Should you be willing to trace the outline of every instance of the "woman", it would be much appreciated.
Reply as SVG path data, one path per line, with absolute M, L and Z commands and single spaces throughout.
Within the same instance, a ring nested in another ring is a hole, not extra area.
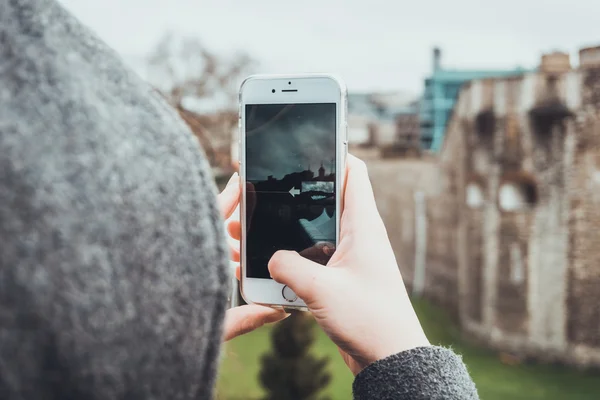
M 221 342 L 286 316 L 281 312 L 253 304 L 225 311 L 229 280 L 223 218 L 230 216 L 239 199 L 239 184 L 235 177 L 217 200 L 208 166 L 194 138 L 172 110 L 138 78 L 124 68 L 116 56 L 52 0 L 4 0 L 0 8 L 0 399 L 211 399 L 217 368 Z M 340 245 L 328 268 L 314 264 L 294 253 L 278 252 L 268 266 L 274 279 L 289 286 L 305 300 L 319 324 L 339 347 L 343 358 L 356 377 L 353 390 L 355 399 L 477 399 L 477 392 L 460 358 L 449 350 L 429 345 L 408 299 L 381 218 L 377 212 L 365 165 L 353 157 L 349 159 Z M 239 221 L 228 225 L 231 236 L 239 237 Z

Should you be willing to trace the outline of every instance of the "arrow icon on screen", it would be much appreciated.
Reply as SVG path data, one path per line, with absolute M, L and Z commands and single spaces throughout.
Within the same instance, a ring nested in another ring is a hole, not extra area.
M 298 189 L 292 188 L 289 192 L 293 197 L 300 194 L 300 190 Z

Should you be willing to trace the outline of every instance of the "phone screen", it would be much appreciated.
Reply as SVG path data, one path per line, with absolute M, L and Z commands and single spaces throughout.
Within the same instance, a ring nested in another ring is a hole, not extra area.
M 277 250 L 292 250 L 315 262 L 326 265 L 335 249 L 336 238 L 336 103 L 320 103 L 316 104 L 271 104 L 245 105 L 246 219 L 246 277 L 269 279 L 268 262 Z

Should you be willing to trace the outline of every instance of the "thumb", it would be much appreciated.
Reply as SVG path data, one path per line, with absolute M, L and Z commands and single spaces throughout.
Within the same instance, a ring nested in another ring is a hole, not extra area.
M 342 215 L 342 238 L 349 232 L 371 236 L 379 229 L 383 227 L 383 223 L 378 211 L 366 164 L 361 160 L 351 155 L 348 155 L 346 173 L 346 183 L 344 195 L 344 207 Z
M 322 265 L 318 264 L 303 257 L 296 252 L 292 251 L 278 251 L 273 256 L 269 262 L 268 268 L 272 278 L 277 282 L 286 285 L 292 289 L 307 305 L 314 302 L 318 293 L 318 288 L 323 287 L 325 282 L 329 279 L 332 270 Z

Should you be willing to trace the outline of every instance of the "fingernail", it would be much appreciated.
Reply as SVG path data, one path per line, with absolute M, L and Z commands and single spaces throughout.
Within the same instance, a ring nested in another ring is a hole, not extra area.
M 226 186 L 229 186 L 236 182 L 238 179 L 238 173 L 236 172 L 235 171 L 229 180 Z
M 279 313 L 275 313 L 266 318 L 265 322 L 267 323 L 271 323 L 275 322 L 280 321 L 283 319 L 287 318 L 287 315 L 282 317 L 283 316 Z

